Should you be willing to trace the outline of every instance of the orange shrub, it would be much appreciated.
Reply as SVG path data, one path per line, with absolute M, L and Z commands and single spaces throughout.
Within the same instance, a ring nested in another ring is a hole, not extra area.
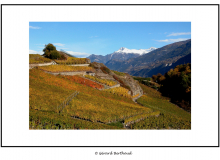
M 86 79 L 84 78 L 82 78 L 78 76 L 66 76 L 64 77 L 70 80 L 84 85 L 89 86 L 93 88 L 100 89 L 104 88 L 104 86 L 94 82 Z

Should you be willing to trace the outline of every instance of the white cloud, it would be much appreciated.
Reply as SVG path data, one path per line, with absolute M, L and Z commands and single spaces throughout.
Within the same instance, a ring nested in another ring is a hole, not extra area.
M 190 38 L 180 38 L 176 39 L 169 39 L 161 40 L 157 40 L 155 41 L 162 42 L 176 42 L 183 41 L 188 39 Z
M 38 54 L 42 55 L 43 53 L 43 51 L 39 51 L 29 50 L 29 54 Z
M 57 43 L 53 43 L 53 45 L 60 46 L 62 47 L 66 44 Z
M 66 52 L 74 56 L 82 58 L 87 57 L 91 54 L 79 52 L 67 51 Z
M 36 25 L 36 27 L 32 26 L 29 26 L 30 29 L 41 29 L 41 27 L 37 27 Z
M 167 37 L 172 36 L 186 35 L 190 35 L 192 33 L 190 32 L 183 32 L 179 33 L 172 33 L 168 35 L 167 36 Z

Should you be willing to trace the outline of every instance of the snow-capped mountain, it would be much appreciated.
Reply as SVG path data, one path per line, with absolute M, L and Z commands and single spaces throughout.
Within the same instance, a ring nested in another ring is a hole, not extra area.
M 152 47 L 151 47 L 148 49 L 138 49 L 140 50 L 134 49 L 130 49 L 123 47 L 122 46 L 119 50 L 114 52 L 115 53 L 129 53 L 140 54 L 140 55 L 148 53 L 156 49 L 158 48 Z
M 122 72 L 126 72 L 131 75 L 135 76 L 144 77 L 151 77 L 152 75 L 156 75 L 159 73 L 164 74 L 172 68 L 173 68 L 177 65 L 191 63 L 191 39 L 189 39 L 189 40 L 176 42 L 162 47 L 152 51 L 146 54 L 143 54 L 135 58 L 128 59 L 123 61 L 115 59 L 110 60 L 106 63 L 105 64 L 109 69 L 118 71 Z M 127 50 L 122 48 L 122 51 Z
M 131 58 L 135 58 L 144 54 L 146 54 L 158 48 L 152 47 L 148 49 L 138 49 L 140 50 L 134 49 L 130 49 L 123 47 L 120 48 L 120 49 L 110 54 L 108 54 L 105 56 L 99 55 L 95 55 L 93 54 L 88 57 L 91 61 L 92 62 L 97 62 L 105 64 L 106 63 L 111 60 L 115 60 L 113 59 L 120 60 L 127 60 Z

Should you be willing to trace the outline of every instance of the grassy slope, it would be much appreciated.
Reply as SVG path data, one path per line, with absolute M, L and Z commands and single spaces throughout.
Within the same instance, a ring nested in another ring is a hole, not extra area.
M 45 58 L 38 54 L 29 54 L 29 64 L 32 64 L 45 63 L 53 61 L 47 58 Z
M 38 129 L 64 129 L 123 129 L 122 121 L 126 122 L 131 120 L 134 121 L 145 116 L 146 119 L 130 125 L 132 129 L 191 129 L 191 114 L 170 103 L 168 99 L 164 97 L 157 91 L 149 87 L 140 84 L 144 91 L 145 95 L 138 99 L 138 101 L 141 105 L 134 103 L 131 99 L 95 89 L 75 82 L 64 76 L 56 76 L 45 73 L 38 69 L 31 69 L 29 75 L 29 117 L 29 128 Z M 61 113 L 57 113 L 57 106 L 61 104 L 69 95 L 76 91 L 80 92 L 64 109 Z M 160 112 L 160 117 L 151 116 L 151 114 L 157 113 Z M 90 121 L 81 120 L 83 119 L 86 119 Z M 79 119 L 71 118 L 75 117 Z M 105 123 L 98 123 L 103 122 Z
M 121 128 L 121 126 L 114 126 L 98 123 L 96 121 L 106 122 L 104 123 L 118 121 L 137 114 L 150 112 L 151 110 L 145 107 L 139 105 L 135 103 L 129 98 L 119 96 L 106 92 L 102 91 L 80 84 L 74 82 L 62 76 L 56 76 L 45 73 L 38 69 L 33 69 L 29 71 L 29 98 L 30 120 L 30 128 L 51 128 L 55 129 L 60 127 L 70 129 L 77 128 L 82 129 L 86 128 L 91 129 L 114 129 Z M 80 91 L 79 95 L 72 100 L 70 104 L 61 113 L 57 113 L 57 106 L 63 102 L 67 97 L 75 91 Z M 88 119 L 93 122 L 70 118 L 73 116 Z
M 45 71 L 54 72 L 65 72 L 80 71 L 92 71 L 93 69 L 92 67 L 82 66 L 76 66 L 60 65 L 50 65 L 48 66 L 39 66 L 38 68 Z
M 136 129 L 191 129 L 191 114 L 182 109 L 175 105 L 169 102 L 169 100 L 164 97 L 162 97 L 160 93 L 157 91 L 147 86 L 140 84 L 143 89 L 145 93 L 145 95 L 138 99 L 137 102 L 155 111 L 160 111 L 160 113 L 161 113 L 159 117 L 150 117 L 144 120 L 139 122 L 132 125 L 131 128 Z

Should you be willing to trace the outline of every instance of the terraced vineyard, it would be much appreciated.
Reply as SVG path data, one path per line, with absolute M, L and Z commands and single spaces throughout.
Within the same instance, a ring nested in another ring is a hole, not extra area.
M 45 58 L 38 54 L 29 54 L 29 64 L 35 64 L 42 63 L 46 63 L 51 62 L 51 60 L 47 58 Z
M 84 85 L 89 86 L 93 88 L 99 89 L 103 89 L 105 87 L 102 85 L 94 82 L 78 76 L 66 76 L 64 77 L 70 80 Z
M 114 94 L 98 90 L 82 84 L 78 83 L 73 79 L 69 79 L 68 76 L 56 76 L 48 74 L 38 69 L 31 69 L 29 75 L 29 101 L 30 119 L 29 128 L 32 129 L 57 129 L 62 127 L 62 129 L 72 129 L 76 128 L 83 129 L 87 128 L 88 129 L 118 129 L 118 125 L 114 126 L 113 122 L 123 122 L 127 118 L 137 115 L 137 114 L 150 113 L 151 109 L 142 106 L 135 103 L 129 98 L 124 97 L 115 95 Z M 79 93 L 70 103 L 70 104 L 65 107 L 61 113 L 57 113 L 57 107 L 70 95 L 77 90 Z M 119 128 L 123 129 L 123 127 L 119 127 Z
M 108 92 L 116 95 L 125 97 L 129 98 L 133 98 L 132 97 L 129 93 L 128 95 L 129 90 L 122 87 L 116 87 L 118 88 L 114 88 L 103 90 L 106 92 Z
M 64 109 L 63 113 L 69 115 L 73 117 L 78 117 L 91 120 L 93 122 L 102 122 L 107 123 L 124 120 L 125 119 L 134 115 L 151 112 L 151 109 L 134 104 L 125 103 L 121 102 L 118 102 L 114 100 L 104 98 L 96 97 L 92 95 L 81 93 L 72 101 L 72 103 Z
M 133 129 L 191 129 L 191 114 L 188 112 L 171 103 L 165 98 L 161 96 L 159 92 L 155 92 L 154 94 L 144 95 L 136 101 L 140 104 L 148 108 L 150 108 L 154 111 L 158 111 L 160 112 L 160 116 L 156 117 L 153 116 L 149 117 L 142 121 L 132 124 L 131 127 Z M 148 90 L 153 89 L 147 86 L 141 86 L 144 88 L 145 92 Z
M 87 75 L 84 76 L 87 78 L 93 80 L 100 83 L 104 84 L 108 86 L 113 86 L 117 84 L 117 82 L 111 80 L 96 78 L 98 77 Z
M 160 111 L 156 111 L 154 112 L 150 111 L 152 112 L 146 113 L 138 114 L 135 116 L 130 117 L 126 119 L 125 119 L 124 123 L 128 125 L 132 124 L 133 123 L 138 122 L 147 118 L 152 117 L 156 118 L 160 115 Z
M 56 63 L 64 65 L 79 64 L 88 64 L 89 63 L 89 59 L 85 58 L 78 58 L 72 57 L 68 57 L 67 60 L 55 60 Z
M 29 112 L 29 129 L 121 129 L 120 127 L 104 124 L 93 122 L 83 120 L 79 119 L 75 119 L 64 115 L 63 114 L 59 114 L 55 112 L 47 112 L 40 110 L 32 110 L 32 108 Z
M 126 74 L 125 73 L 112 70 L 112 72 L 116 74 L 117 75 L 121 76 L 125 76 Z
M 75 66 L 59 65 L 52 65 L 48 66 L 43 66 L 37 67 L 40 69 L 45 71 L 54 72 L 68 72 L 83 71 L 91 71 L 94 69 L 91 67 L 79 66 Z
M 191 129 L 191 114 L 170 103 L 167 98 L 165 98 L 155 90 L 142 84 L 141 86 L 146 94 L 137 100 L 138 104 L 132 101 L 132 96 L 128 94 L 128 90 L 122 87 L 103 90 L 97 90 L 101 85 L 78 76 L 65 76 L 57 75 L 57 76 L 46 73 L 39 68 L 29 69 L 29 129 L 126 129 Z M 76 96 L 66 103 L 66 99 L 75 92 L 77 92 Z M 64 107 L 60 111 L 59 106 L 64 103 Z

